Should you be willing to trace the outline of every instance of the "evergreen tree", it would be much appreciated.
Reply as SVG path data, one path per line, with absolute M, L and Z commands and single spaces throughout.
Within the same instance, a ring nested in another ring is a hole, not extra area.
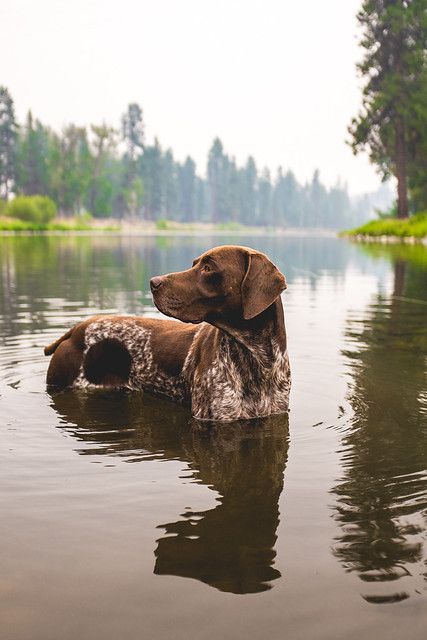
M 18 137 L 17 154 L 17 164 L 16 187 L 17 191 L 26 195 L 31 195 L 36 194 L 45 195 L 49 195 L 49 170 L 48 165 L 49 131 L 37 120 L 34 122 L 31 111 L 29 111 L 27 117 L 25 126 L 22 128 Z
M 144 135 L 145 137 L 143 118 L 143 113 L 141 107 L 135 103 L 129 104 L 126 112 L 122 117 L 121 123 L 122 125 L 122 137 L 126 146 L 126 156 L 132 161 L 136 161 L 139 156 L 141 155 L 144 148 Z
M 259 210 L 258 219 L 260 224 L 265 225 L 272 224 L 271 214 L 272 208 L 272 189 L 270 172 L 268 168 L 265 167 L 259 179 L 258 186 L 258 200 Z
M 272 199 L 272 224 L 279 226 L 299 226 L 301 221 L 299 215 L 299 200 L 297 191 L 298 187 L 297 182 L 292 172 L 288 171 L 284 177 L 282 167 L 278 167 L 277 176 L 274 185 Z
M 392 174 L 397 178 L 398 216 L 404 219 L 408 214 L 407 186 L 409 155 L 411 148 L 410 142 L 417 134 L 415 128 L 417 108 L 413 96 L 419 93 L 420 85 L 425 85 L 427 24 L 427 0 L 364 0 L 357 19 L 364 32 L 360 44 L 365 51 L 364 59 L 357 67 L 366 80 L 363 92 L 362 109 L 349 128 L 352 137 L 351 144 L 355 154 L 366 148 L 372 161 L 385 178 Z M 425 131 L 427 109 L 421 123 Z
M 143 186 L 141 178 L 138 174 L 139 160 L 143 152 L 144 146 L 144 132 L 143 113 L 141 107 L 135 103 L 128 104 L 127 112 L 122 116 L 121 123 L 121 132 L 125 147 L 125 152 L 123 158 L 123 181 L 121 198 L 119 198 L 119 207 L 125 213 L 129 213 L 134 217 L 142 205 Z
M 61 142 L 61 166 L 62 178 L 61 199 L 59 203 L 62 211 L 68 214 L 77 214 L 81 212 L 89 196 L 89 189 L 93 166 L 93 159 L 90 152 L 86 129 L 83 127 L 77 127 L 74 125 L 68 125 L 63 131 Z M 95 210 L 97 215 L 101 214 L 102 208 L 99 212 L 95 204 Z M 97 162 L 100 163 L 101 159 L 97 157 Z M 100 171 L 100 165 L 98 164 L 97 170 Z M 97 188 L 99 192 L 99 179 Z M 97 197 L 99 200 L 99 193 Z
M 257 213 L 257 182 L 258 178 L 256 165 L 253 158 L 249 157 L 241 175 L 242 179 L 241 184 L 241 221 L 247 224 L 258 224 Z
M 198 220 L 203 221 L 207 221 L 209 214 L 207 200 L 207 189 L 205 181 L 201 178 L 197 176 L 196 179 L 196 209 Z
M 164 165 L 162 151 L 158 139 L 155 137 L 154 145 L 145 147 L 145 152 L 141 159 L 141 171 L 144 188 L 144 192 L 143 201 L 145 217 L 149 219 L 158 219 L 163 210 L 163 173 Z
M 195 171 L 196 167 L 195 162 L 188 156 L 183 165 L 179 167 L 178 176 L 178 180 L 180 195 L 180 208 L 185 220 L 194 222 L 196 213 L 195 209 L 196 201 L 196 175 Z
M 321 184 L 319 176 L 319 171 L 317 168 L 313 175 L 312 181 L 308 189 L 309 207 L 308 217 L 309 221 L 309 226 L 318 227 L 324 225 L 328 219 L 328 194 L 326 188 Z
M 163 169 L 162 173 L 163 177 L 163 187 L 162 216 L 169 216 L 173 218 L 179 213 L 178 208 L 178 195 L 177 172 L 177 164 L 175 163 L 172 151 L 168 148 L 163 157 Z
M 215 223 L 223 221 L 226 217 L 226 205 L 225 198 L 227 178 L 226 165 L 227 161 L 223 149 L 223 145 L 219 138 L 215 138 L 208 156 L 207 173 L 211 202 L 212 221 Z
M 92 178 L 89 195 L 89 204 L 90 212 L 96 217 L 111 216 L 113 212 L 113 182 L 111 178 L 111 160 L 116 144 L 116 131 L 104 123 L 100 125 L 91 125 L 91 129 L 93 136 L 94 161 Z
M 8 201 L 10 193 L 13 188 L 16 175 L 16 151 L 17 129 L 17 124 L 15 120 L 13 101 L 7 88 L 0 86 L 0 197 Z

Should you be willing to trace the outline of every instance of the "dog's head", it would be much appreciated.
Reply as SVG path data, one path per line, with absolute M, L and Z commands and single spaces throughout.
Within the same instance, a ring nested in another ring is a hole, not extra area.
M 151 278 L 150 284 L 155 304 L 161 312 L 185 322 L 196 323 L 204 321 L 214 324 L 219 320 L 234 323 L 253 319 L 271 306 L 286 287 L 285 277 L 264 254 L 247 247 L 229 245 L 213 248 L 194 260 L 192 267 L 188 270 Z

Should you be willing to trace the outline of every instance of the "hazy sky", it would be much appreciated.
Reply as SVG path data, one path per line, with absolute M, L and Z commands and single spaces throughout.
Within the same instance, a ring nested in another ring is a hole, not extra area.
M 292 168 L 301 182 L 308 178 L 317 166 L 326 184 L 332 184 L 340 177 L 347 182 L 352 193 L 376 189 L 379 179 L 365 157 L 354 158 L 345 142 L 349 121 L 359 108 L 360 92 L 354 65 L 360 54 L 357 45 L 355 16 L 361 0 L 157 0 L 0 0 L 0 82 L 9 88 L 14 98 L 18 118 L 22 121 L 29 108 L 45 123 L 57 128 L 71 121 L 81 125 L 105 120 L 117 126 L 127 103 L 135 101 L 143 106 L 148 141 L 156 135 L 164 147 L 171 147 L 179 160 L 190 154 L 197 161 L 199 173 L 204 173 L 207 151 L 215 135 L 221 138 L 227 151 L 241 163 L 251 153 L 259 166 Z

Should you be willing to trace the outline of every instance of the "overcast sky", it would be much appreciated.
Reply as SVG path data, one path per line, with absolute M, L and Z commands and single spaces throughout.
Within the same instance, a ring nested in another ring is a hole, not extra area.
M 164 147 L 171 147 L 179 160 L 190 154 L 196 160 L 199 173 L 204 173 L 207 151 L 215 135 L 220 137 L 226 150 L 242 164 L 251 153 L 260 168 L 267 164 L 273 171 L 279 165 L 293 170 L 300 181 L 309 179 L 317 166 L 326 184 L 334 184 L 338 177 L 347 182 L 352 194 L 376 189 L 379 179 L 365 156 L 354 158 L 345 142 L 348 125 L 360 103 L 360 83 L 356 75 L 355 64 L 360 54 L 357 46 L 355 17 L 360 0 L 186 0 L 0 0 L 0 83 L 8 87 L 14 99 L 18 118 L 21 122 L 29 108 L 45 123 L 58 128 L 71 121 L 80 124 L 98 123 L 103 120 L 118 126 L 120 117 L 129 102 L 137 101 L 143 107 L 148 142 L 156 135 Z

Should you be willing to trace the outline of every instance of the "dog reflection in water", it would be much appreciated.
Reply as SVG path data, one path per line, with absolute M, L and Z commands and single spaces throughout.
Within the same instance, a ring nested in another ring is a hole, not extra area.
M 157 525 L 167 534 L 156 541 L 154 574 L 171 575 L 197 579 L 222 591 L 241 594 L 261 592 L 271 588 L 271 582 L 280 577 L 280 572 L 274 567 L 276 535 L 279 519 L 279 498 L 283 488 L 283 478 L 288 452 L 288 414 L 230 424 L 199 422 L 190 417 L 187 411 L 168 402 L 145 395 L 125 392 L 106 393 L 96 392 L 80 394 L 73 391 L 65 391 L 52 396 L 53 405 L 67 429 L 83 446 L 77 450 L 82 455 L 102 454 L 123 457 L 124 452 L 133 460 L 161 457 L 166 460 L 180 460 L 188 464 L 195 479 L 219 493 L 218 506 L 205 511 L 185 513 L 174 522 Z

